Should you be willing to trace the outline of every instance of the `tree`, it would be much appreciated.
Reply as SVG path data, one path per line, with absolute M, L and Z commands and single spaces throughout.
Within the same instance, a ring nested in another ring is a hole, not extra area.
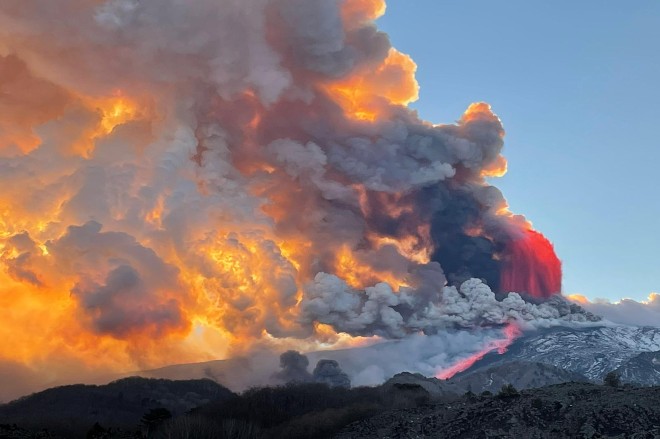
M 99 439 L 107 437 L 108 433 L 97 421 L 87 433 L 85 438 L 89 439 Z
M 615 371 L 611 371 L 605 376 L 604 381 L 604 385 L 616 388 L 620 386 L 621 382 L 620 377 Z
M 141 422 L 146 428 L 147 432 L 147 436 L 154 432 L 160 424 L 161 425 L 164 421 L 172 418 L 171 412 L 165 408 L 161 408 L 152 409 L 142 417 Z
M 498 394 L 498 398 L 505 399 L 512 398 L 520 396 L 519 393 L 515 387 L 511 384 L 509 384 L 502 386 L 502 387 Z

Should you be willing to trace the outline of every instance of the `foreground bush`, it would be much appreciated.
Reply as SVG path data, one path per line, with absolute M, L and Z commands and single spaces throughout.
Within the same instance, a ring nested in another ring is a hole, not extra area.
M 219 422 L 200 416 L 190 415 L 186 415 L 169 421 L 160 428 L 154 436 L 159 439 L 254 439 L 258 438 L 258 430 L 255 426 L 244 421 L 230 419 Z

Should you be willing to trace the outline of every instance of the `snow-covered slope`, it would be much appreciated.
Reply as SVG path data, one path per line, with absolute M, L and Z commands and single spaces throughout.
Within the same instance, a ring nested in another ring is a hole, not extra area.
M 608 372 L 616 369 L 632 358 L 643 352 L 660 351 L 660 328 L 650 327 L 605 326 L 579 329 L 562 327 L 531 334 L 516 341 L 504 355 L 491 354 L 473 366 L 475 368 L 490 364 L 497 364 L 519 360 L 546 363 L 581 374 L 594 381 L 600 381 Z
M 562 369 L 543 363 L 533 363 L 522 361 L 514 361 L 464 372 L 446 380 L 405 372 L 396 375 L 386 382 L 390 384 L 417 384 L 426 389 L 433 398 L 454 397 L 470 391 L 477 394 L 487 391 L 497 394 L 504 385 L 511 384 L 518 390 L 533 388 L 568 382 L 582 382 L 587 381 L 585 377 L 579 374 Z

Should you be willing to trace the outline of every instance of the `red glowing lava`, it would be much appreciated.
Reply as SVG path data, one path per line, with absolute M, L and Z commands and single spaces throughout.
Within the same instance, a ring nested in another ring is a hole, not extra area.
M 539 232 L 529 229 L 522 238 L 514 239 L 507 244 L 503 255 L 500 285 L 500 292 L 517 292 L 526 293 L 539 298 L 546 298 L 561 292 L 562 271 L 561 262 L 555 253 L 552 243 Z
M 435 376 L 439 379 L 448 379 L 456 374 L 468 369 L 475 363 L 483 358 L 488 353 L 497 349 L 498 353 L 501 354 L 505 353 L 514 340 L 520 336 L 521 332 L 518 326 L 510 322 L 504 329 L 504 339 L 497 340 L 489 342 L 483 349 L 467 358 L 461 360 L 449 368 L 439 371 Z

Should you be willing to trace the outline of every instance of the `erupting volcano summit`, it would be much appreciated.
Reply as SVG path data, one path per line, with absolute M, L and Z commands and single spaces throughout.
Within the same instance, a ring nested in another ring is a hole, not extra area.
M 0 304 L 0 357 L 38 368 L 54 357 L 67 364 L 124 369 L 223 357 L 263 346 L 306 348 L 352 344 L 358 336 L 398 338 L 417 333 L 433 334 L 448 328 L 504 327 L 512 320 L 559 317 L 554 308 L 526 303 L 517 292 L 546 299 L 561 291 L 561 265 L 549 241 L 522 216 L 511 213 L 502 194 L 489 180 L 505 173 L 502 123 L 485 102 L 471 105 L 456 124 L 433 125 L 406 106 L 417 98 L 416 66 L 408 56 L 397 51 L 373 21 L 386 11 L 383 0 L 3 0 L 0 4 Z

